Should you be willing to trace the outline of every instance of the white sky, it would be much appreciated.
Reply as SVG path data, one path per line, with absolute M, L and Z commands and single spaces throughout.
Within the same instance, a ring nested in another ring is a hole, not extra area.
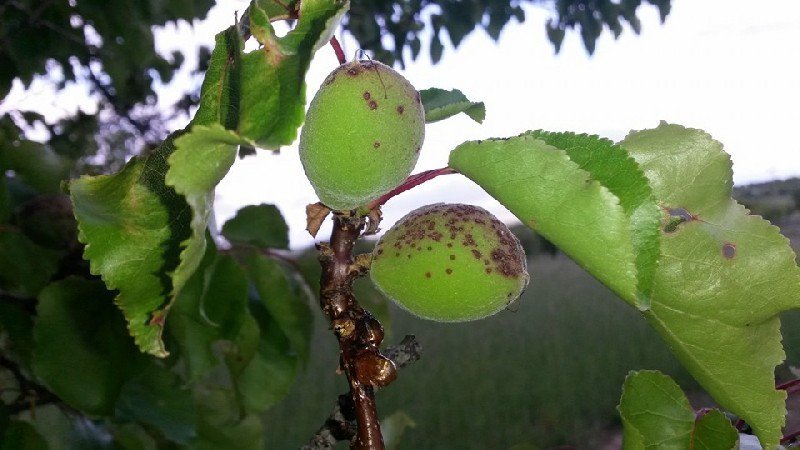
M 637 36 L 628 28 L 616 42 L 607 31 L 598 41 L 594 56 L 588 57 L 576 32 L 567 34 L 560 55 L 555 55 L 543 28 L 549 12 L 538 8 L 527 8 L 526 23 L 508 25 L 496 45 L 482 30 L 472 33 L 455 52 L 448 48 L 440 64 L 431 66 L 426 51 L 402 73 L 419 89 L 433 87 L 461 89 L 470 99 L 486 102 L 487 120 L 481 125 L 461 116 L 427 126 L 424 146 L 415 172 L 445 166 L 449 151 L 464 140 L 515 135 L 530 129 L 585 132 L 620 140 L 629 130 L 655 127 L 661 119 L 705 130 L 724 144 L 734 163 L 734 181 L 738 184 L 800 175 L 800 60 L 800 3 L 795 0 L 768 0 L 757 2 L 738 0 L 673 0 L 672 10 L 663 26 L 654 7 L 641 7 L 642 34 Z M 304 206 L 317 200 L 303 173 L 295 145 L 276 156 L 266 152 L 237 162 L 217 189 L 216 214 L 220 225 L 245 204 L 276 203 L 290 224 L 292 248 L 300 248 L 313 242 L 305 229 Z M 413 208 L 435 202 L 466 202 L 486 207 L 506 221 L 514 217 L 461 175 L 440 177 L 394 199 L 384 207 L 384 229 Z M 234 10 L 244 11 L 248 1 L 222 1 L 211 12 L 207 20 L 193 30 L 185 24 L 168 28 L 158 40 L 161 51 L 185 47 L 192 43 L 213 44 L 213 35 L 233 22 Z M 0 109 L 13 108 L 15 103 L 46 99 L 52 114 L 65 113 L 75 106 L 56 103 L 47 87 L 35 86 L 26 92 L 16 89 Z M 338 65 L 331 49 L 324 46 L 314 59 L 307 79 L 309 100 L 326 75 Z M 346 55 L 352 55 L 356 47 L 346 41 Z M 72 104 L 82 88 L 74 87 Z M 184 74 L 177 82 L 192 82 Z M 329 235 L 324 227 L 319 236 Z M 165 101 L 171 91 L 164 89 Z

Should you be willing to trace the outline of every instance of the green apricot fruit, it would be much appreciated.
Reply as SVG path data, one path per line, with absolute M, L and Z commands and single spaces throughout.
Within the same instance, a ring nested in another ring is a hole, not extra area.
M 399 221 L 381 238 L 374 248 L 370 270 L 371 278 L 376 287 L 401 307 L 422 318 L 445 322 L 456 322 L 480 319 L 496 313 L 518 298 L 529 280 L 524 252 L 518 240 L 505 225 L 486 210 L 472 205 L 438 203 L 414 210 Z
M 392 68 L 376 61 L 353 61 L 338 68 L 330 73 L 309 105 L 299 144 L 300 158 L 307 176 L 322 203 L 334 210 L 348 210 L 357 208 L 386 193 L 401 183 L 412 171 L 417 161 L 424 137 L 424 112 L 419 94 L 409 82 Z

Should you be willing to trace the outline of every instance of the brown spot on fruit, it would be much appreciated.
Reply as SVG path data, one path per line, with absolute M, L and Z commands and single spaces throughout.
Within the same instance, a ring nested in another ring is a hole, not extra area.
M 453 270 L 451 268 L 447 268 L 446 271 L 446 272 L 448 275 L 452 274 Z
M 431 274 L 430 272 L 426 272 L 425 275 L 426 278 L 431 278 Z
M 377 109 L 378 105 L 374 100 L 369 101 L 369 105 L 368 103 L 370 109 L 373 110 Z
M 456 259 L 455 255 L 451 254 L 449 258 L 451 259 L 449 260 L 454 260 Z
M 402 105 L 398 105 L 396 109 L 398 114 L 403 114 L 404 110 L 404 107 Z
M 726 242 L 722 247 L 722 253 L 724 258 L 728 259 L 732 259 L 735 257 L 736 253 L 736 245 L 732 243 L 728 242 Z
M 366 91 L 363 94 L 364 101 L 365 100 L 370 100 L 371 96 L 370 92 Z
M 476 259 L 481 259 L 482 255 L 480 251 L 476 249 L 474 249 L 471 251 L 473 255 Z
M 373 147 L 376 149 L 378 149 L 381 145 L 382 144 L 378 141 L 376 141 L 373 143 Z

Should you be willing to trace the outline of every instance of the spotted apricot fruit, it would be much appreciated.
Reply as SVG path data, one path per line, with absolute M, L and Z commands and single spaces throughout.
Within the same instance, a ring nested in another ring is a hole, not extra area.
M 355 209 L 384 194 L 401 183 L 411 172 L 415 166 L 424 137 L 424 112 L 418 92 L 405 78 L 388 66 L 374 61 L 353 61 L 338 68 L 329 74 L 310 104 L 299 142 L 300 157 L 306 174 L 322 203 L 335 210 Z
M 447 322 L 476 320 L 494 314 L 518 298 L 528 282 L 525 254 L 518 240 L 505 225 L 484 209 L 469 205 L 440 203 L 419 208 L 405 216 L 380 239 L 373 251 L 373 258 L 370 270 L 372 280 L 378 289 L 403 308 L 423 318 Z

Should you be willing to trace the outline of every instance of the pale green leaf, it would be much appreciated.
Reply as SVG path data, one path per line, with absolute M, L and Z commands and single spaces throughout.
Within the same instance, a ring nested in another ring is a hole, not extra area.
M 195 255 L 195 260 L 181 259 L 182 244 L 192 237 L 192 212 L 185 199 L 163 183 L 168 169 L 167 159 L 174 150 L 174 140 L 180 133 L 174 134 L 158 148 L 148 154 L 131 159 L 121 172 L 113 175 L 80 178 L 70 183 L 70 192 L 79 226 L 79 240 L 86 245 L 84 257 L 90 261 L 91 272 L 101 276 L 108 287 L 120 291 L 115 301 L 124 313 L 130 331 L 140 349 L 157 356 L 166 356 L 167 352 L 161 339 L 165 317 L 172 299 L 182 286 L 175 283 L 169 275 L 174 272 L 188 275 L 199 264 L 201 255 Z
M 425 112 L 425 119 L 426 123 L 431 123 L 446 119 L 462 112 L 476 122 L 482 123 L 485 118 L 485 106 L 483 102 L 476 102 L 470 101 L 459 89 L 447 90 L 436 88 L 429 88 L 419 92 Z
M 774 389 L 774 367 L 784 359 L 777 313 L 800 306 L 800 272 L 787 239 L 780 234 L 778 229 L 759 217 L 749 215 L 746 209 L 731 199 L 731 162 L 721 145 L 702 131 L 662 123 L 657 129 L 631 133 L 621 144 L 636 160 L 649 178 L 663 215 L 662 224 L 661 256 L 653 284 L 650 309 L 644 316 L 662 335 L 692 374 L 720 405 L 743 418 L 752 426 L 765 448 L 774 448 L 778 443 L 785 414 L 785 393 Z
M 35 375 L 52 391 L 68 404 L 89 414 L 110 414 L 123 384 L 133 366 L 131 362 L 138 353 L 126 332 L 122 317 L 112 303 L 113 294 L 107 291 L 100 281 L 75 278 L 68 278 L 52 284 L 41 292 L 37 309 L 37 316 L 33 332 L 35 345 L 32 363 Z
M 289 242 L 288 227 L 277 207 L 273 205 L 262 204 L 247 206 L 237 211 L 236 216 L 225 223 L 222 229 L 222 234 L 230 243 L 249 245 L 265 248 L 288 249 Z
M 414 428 L 416 425 L 414 421 L 403 411 L 397 411 L 381 420 L 381 432 L 384 439 L 386 450 L 394 450 L 400 447 L 403 435 L 408 428 Z
M 637 297 L 637 273 L 631 222 L 617 196 L 593 178 L 590 172 L 580 167 L 566 152 L 530 135 L 523 135 L 508 139 L 496 139 L 463 143 L 451 152 L 449 165 L 475 182 L 504 205 L 525 224 L 552 242 L 627 301 L 634 305 Z

